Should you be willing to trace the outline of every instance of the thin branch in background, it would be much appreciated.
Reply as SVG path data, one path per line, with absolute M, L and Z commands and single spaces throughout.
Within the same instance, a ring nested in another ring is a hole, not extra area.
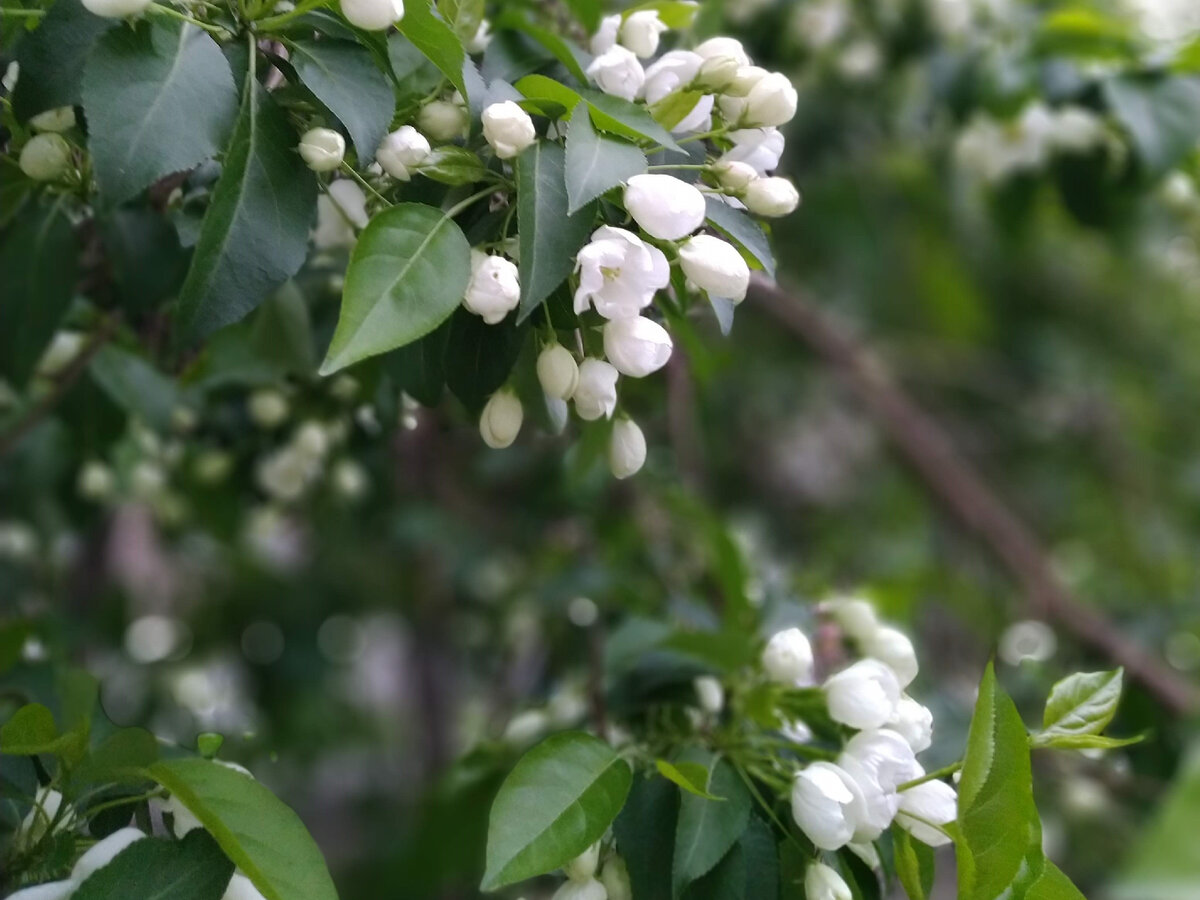
M 945 510 L 981 541 L 1023 589 L 1032 614 L 1057 623 L 1081 642 L 1123 667 L 1166 707 L 1179 714 L 1200 711 L 1200 695 L 1196 688 L 1135 641 L 1097 609 L 1078 601 L 1061 581 L 1034 533 L 1001 499 L 969 461 L 958 451 L 945 431 L 890 379 L 881 361 L 801 293 L 784 289 L 757 276 L 750 287 L 755 306 L 807 344 L 855 392 L 904 460 Z

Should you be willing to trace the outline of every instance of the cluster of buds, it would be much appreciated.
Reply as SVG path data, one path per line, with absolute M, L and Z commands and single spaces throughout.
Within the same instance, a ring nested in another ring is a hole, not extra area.
M 614 852 L 609 853 L 600 867 L 604 842 L 597 842 L 582 854 L 564 866 L 563 871 L 567 878 L 553 896 L 552 900 L 632 900 L 632 890 L 627 868 L 622 858 Z

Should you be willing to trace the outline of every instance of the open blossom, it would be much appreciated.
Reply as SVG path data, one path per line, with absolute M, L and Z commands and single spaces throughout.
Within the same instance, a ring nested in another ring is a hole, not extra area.
M 793 783 L 791 799 L 792 813 L 795 822 L 814 845 L 823 850 L 833 851 L 841 848 L 853 839 L 863 807 L 863 798 L 861 790 L 850 775 L 838 765 L 823 760 L 809 765 L 798 773 Z
M 587 422 L 602 418 L 610 418 L 615 410 L 617 399 L 616 385 L 619 377 L 618 371 L 608 362 L 593 358 L 587 358 L 579 365 L 579 382 L 573 397 L 577 414 Z
M 412 170 L 427 161 L 432 151 L 429 141 L 416 129 L 410 125 L 405 125 L 384 137 L 376 152 L 376 160 L 387 174 L 399 180 L 406 181 L 411 179 Z
M 673 347 L 673 342 L 668 332 L 656 322 L 641 315 L 610 320 L 603 328 L 603 340 L 606 357 L 621 374 L 635 378 L 644 377 L 662 368 L 669 360 Z
M 849 887 L 839 874 L 832 868 L 820 862 L 810 863 L 805 872 L 805 892 L 806 900 L 852 900 L 852 893 Z
M 645 79 L 645 73 L 637 57 L 633 52 L 618 44 L 612 47 L 593 60 L 586 72 L 603 92 L 631 101 L 635 99 L 642 90 Z
M 536 140 L 536 132 L 531 118 L 514 100 L 490 104 L 482 113 L 482 128 L 484 137 L 500 159 L 509 159 L 518 155 Z
M 646 440 L 640 427 L 631 419 L 621 419 L 614 424 L 609 447 L 609 457 L 610 469 L 615 478 L 622 480 L 636 474 L 644 465 L 647 454 Z
M 579 252 L 576 262 L 581 282 L 574 296 L 575 313 L 584 313 L 591 302 L 601 315 L 609 319 L 635 316 L 653 300 L 654 294 L 669 283 L 670 271 L 667 259 L 660 250 L 644 242 L 636 235 L 623 229 L 603 225 L 593 233 L 590 243 Z
M 487 324 L 497 324 L 513 309 L 520 304 L 520 288 L 517 265 L 501 256 L 488 254 L 473 248 L 471 252 L 471 276 L 463 300 L 464 307 L 470 312 L 481 317 Z
M 629 178 L 624 191 L 624 204 L 639 226 L 652 236 L 664 240 L 678 240 L 696 231 L 703 224 L 706 214 L 705 196 L 695 186 L 673 176 L 662 174 L 640 174 Z
M 384 30 L 404 17 L 404 0 L 341 0 L 341 9 L 344 16 L 350 23 L 365 30 Z
M 900 794 L 900 805 L 896 820 L 899 825 L 907 830 L 918 840 L 935 847 L 948 844 L 952 841 L 943 831 L 935 826 L 946 825 L 955 821 L 957 817 L 957 795 L 955 789 L 945 782 L 934 780 L 910 788 Z
M 713 296 L 727 299 L 737 303 L 744 299 L 748 289 L 750 277 L 749 266 L 738 251 L 728 242 L 711 235 L 699 234 L 688 239 L 679 247 L 680 263 L 685 275 L 695 284 Z
M 739 162 L 747 164 L 756 170 L 759 175 L 765 175 L 778 167 L 785 145 L 785 137 L 775 127 L 740 129 L 730 132 L 729 137 L 734 143 L 734 147 L 721 156 L 720 162 Z
M 880 728 L 894 717 L 900 698 L 900 686 L 891 668 L 876 660 L 866 658 L 829 677 L 823 685 L 832 719 L 853 728 L 866 729 Z
M 669 28 L 660 18 L 656 9 L 634 11 L 629 14 L 620 27 L 618 38 L 621 44 L 641 58 L 650 58 L 657 52 L 661 34 Z
M 503 449 L 508 447 L 515 441 L 523 422 L 523 407 L 516 394 L 509 390 L 502 389 L 490 397 L 481 414 L 479 427 L 481 436 L 486 444 L 493 449 Z
M 778 632 L 772 636 L 764 649 L 761 659 L 762 665 L 768 676 L 774 682 L 794 687 L 812 684 L 814 660 L 811 644 L 805 634 L 798 628 L 791 628 Z

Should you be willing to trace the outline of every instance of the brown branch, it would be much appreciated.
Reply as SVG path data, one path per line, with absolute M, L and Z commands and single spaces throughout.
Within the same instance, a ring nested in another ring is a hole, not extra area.
M 93 358 L 115 334 L 119 324 L 119 316 L 113 315 L 104 319 L 77 354 L 54 378 L 54 386 L 44 397 L 35 404 L 8 430 L 0 435 L 0 459 L 14 450 L 21 440 L 50 414 L 90 364 Z
M 1179 714 L 1200 711 L 1200 696 L 1194 687 L 1124 633 L 1121 628 L 1097 610 L 1076 600 L 1054 571 L 1035 535 L 989 486 L 979 472 L 955 447 L 945 431 L 892 381 L 879 360 L 805 297 L 756 277 L 752 287 L 753 304 L 807 344 L 852 389 L 890 439 L 899 454 L 944 508 L 990 550 L 1023 590 L 1033 614 L 1055 621 L 1082 642 L 1123 667 L 1163 704 Z

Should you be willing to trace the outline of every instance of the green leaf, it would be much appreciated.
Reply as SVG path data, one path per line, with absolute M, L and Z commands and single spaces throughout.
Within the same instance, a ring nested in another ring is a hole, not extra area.
M 593 231 L 596 209 L 590 204 L 571 215 L 565 179 L 566 153 L 560 145 L 546 141 L 537 141 L 517 158 L 519 257 L 519 273 L 521 293 L 518 321 L 522 321 L 569 276 L 575 265 L 575 257 Z
M 431 332 L 457 309 L 469 284 L 470 248 L 458 225 L 440 210 L 422 204 L 398 204 L 375 216 L 360 235 L 348 266 L 339 321 L 320 374 L 328 375 L 365 358 L 399 348 Z
M 656 769 L 662 776 L 686 791 L 707 800 L 724 801 L 725 798 L 712 795 L 708 791 L 709 769 L 699 762 L 682 761 L 676 764 L 660 759 L 655 762 Z
M 15 756 L 32 756 L 53 751 L 58 732 L 54 717 L 50 710 L 43 705 L 34 703 L 21 706 L 0 729 L 0 753 Z
M 1051 862 L 1047 861 L 1042 875 L 1034 884 L 1026 895 L 1026 900 L 1087 900 L 1079 890 L 1061 870 Z M 1142 900 L 1151 900 L 1147 896 Z
M 437 7 L 443 18 L 463 40 L 468 40 L 475 35 L 484 17 L 485 11 L 485 0 L 438 0 Z
M 146 769 L 158 759 L 158 741 L 151 733 L 140 728 L 125 728 L 111 734 L 92 750 L 83 762 L 71 775 L 71 782 L 75 785 L 96 784 L 104 782 L 122 782 L 147 780 Z
M 463 74 L 463 66 L 466 56 L 461 42 L 452 29 L 442 20 L 434 16 L 428 0 L 411 1 L 405 5 L 405 14 L 396 27 L 419 51 L 429 59 L 460 92 L 464 98 L 468 98 L 468 91 Z
M 165 217 L 149 208 L 125 206 L 113 209 L 99 221 L 107 259 L 111 266 L 113 279 L 119 290 L 122 309 L 132 313 L 143 313 L 157 307 L 164 301 L 176 295 L 187 272 L 190 254 L 180 247 L 177 231 Z
M 780 873 L 779 856 L 772 827 L 761 818 L 752 815 L 748 825 L 738 842 L 746 862 L 746 884 L 744 896 L 747 900 L 777 900 L 779 893 Z
M 585 70 L 591 62 L 591 56 L 569 41 L 561 37 L 555 32 L 537 25 L 518 12 L 508 10 L 496 22 L 497 27 L 519 31 L 531 38 L 547 50 L 582 84 L 587 84 L 589 80 Z
M 895 868 L 897 876 L 909 900 L 927 900 L 932 889 L 935 863 L 933 849 L 922 842 L 914 839 L 907 830 L 898 827 L 892 829 Z
M 431 407 L 437 404 L 441 398 L 446 381 L 446 349 L 453 318 L 422 338 L 385 356 L 388 368 L 400 389 L 425 406 Z
M 682 90 L 673 92 L 651 107 L 652 117 L 666 129 L 671 130 L 677 127 L 695 108 L 701 99 L 706 95 L 701 91 Z
M 96 16 L 86 10 L 79 0 L 58 0 L 50 8 L 36 29 L 24 35 L 17 47 L 16 56 L 21 75 L 13 92 L 13 110 L 18 120 L 23 122 L 32 116 L 50 109 L 79 103 L 84 66 L 90 49 L 100 35 L 118 24 L 115 20 Z
M 1136 736 L 1128 738 L 1118 738 L 1101 735 L 1083 735 L 1040 733 L 1032 736 L 1031 746 L 1039 748 L 1070 750 L 1095 749 L 1106 750 L 1135 745 L 1143 741 L 1145 736 Z
M 1053 686 L 1046 704 L 1043 720 L 1043 735 L 1098 735 L 1108 726 L 1115 714 L 1122 690 L 1123 668 L 1110 671 L 1090 673 L 1076 673 L 1060 681 Z
M 1144 167 L 1151 176 L 1165 172 L 1193 150 L 1200 135 L 1200 78 L 1188 76 L 1146 77 L 1125 76 L 1111 79 L 1104 84 L 1105 97 L 1114 115 L 1125 128 Z
M 661 20 L 671 29 L 680 30 L 690 28 L 700 9 L 700 4 L 691 0 L 652 0 L 630 7 L 622 11 L 623 18 L 627 18 L 635 12 L 650 10 L 657 11 Z
M 569 213 L 574 213 L 599 196 L 647 169 L 647 161 L 643 152 L 628 142 L 604 137 L 597 133 L 589 116 L 577 115 L 571 118 L 566 139 L 565 174 Z
M 619 852 L 626 862 L 634 895 L 639 900 L 672 900 L 671 861 L 674 851 L 674 838 L 681 794 L 673 784 L 660 777 L 637 779 L 629 795 L 628 801 L 613 826 Z
M 164 430 L 170 426 L 173 412 L 180 404 L 180 393 L 175 382 L 161 373 L 145 359 L 131 352 L 110 344 L 100 349 L 92 361 L 90 369 L 92 376 L 110 398 L 128 413 L 141 419 L 157 429 Z
M 25 384 L 54 334 L 71 300 L 77 279 L 78 251 L 74 232 L 60 205 L 36 208 L 21 216 L 6 233 L 0 251 L 0 269 L 4 274 L 4 287 L 0 295 L 0 373 L 18 388 Z
M 632 775 L 628 765 L 604 741 L 580 732 L 555 734 L 528 752 L 516 765 L 499 790 L 491 810 L 483 890 L 493 890 L 561 867 L 599 840 L 620 811 L 630 789 Z
M 202 829 L 195 829 L 180 841 L 152 838 L 147 838 L 134 842 L 88 878 L 71 896 L 75 900 L 115 900 L 135 897 L 139 900 L 221 900 L 235 867 L 211 836 Z
M 528 330 L 528 323 L 518 325 L 513 316 L 508 316 L 500 323 L 489 325 L 477 316 L 460 307 L 450 320 L 444 359 L 446 385 L 471 413 L 481 411 L 488 398 L 507 381 L 523 347 Z
M 293 44 L 290 60 L 299 78 L 326 107 L 344 124 L 352 139 L 360 165 L 364 167 L 374 161 L 374 154 L 390 123 L 395 106 L 395 97 L 392 87 L 376 65 L 370 51 L 350 41 L 321 40 L 317 41 L 298 41 Z
M 225 853 L 268 900 L 337 900 L 337 894 L 319 849 L 296 814 L 262 785 L 249 776 L 209 760 L 188 758 L 157 762 L 148 769 L 149 776 L 173 794 L 202 824 L 215 839 Z
M 726 798 L 726 802 L 715 802 L 687 793 L 682 796 L 676 829 L 672 869 L 673 894 L 678 897 L 687 886 L 710 871 L 733 846 L 748 825 L 752 797 L 732 766 L 722 759 L 713 756 L 707 767 L 709 773 L 705 787 L 707 793 Z
M 237 94 L 230 68 L 219 47 L 208 34 L 192 26 L 143 20 L 136 28 L 117 28 L 99 38 L 85 65 L 82 95 L 89 128 L 89 145 L 101 194 L 109 204 L 120 203 L 169 173 L 187 170 L 222 151 L 237 115 Z
M 388 39 L 387 48 L 388 57 L 396 82 L 398 98 L 405 102 L 423 97 L 433 91 L 440 83 L 443 77 L 435 65 L 405 36 L 397 32 L 392 34 Z
M 747 863 L 742 847 L 736 842 L 709 872 L 689 885 L 686 894 L 687 900 L 750 900 L 746 893 L 747 883 Z
M 656 121 L 644 107 L 626 100 L 594 90 L 583 90 L 580 95 L 588 102 L 593 122 L 599 129 L 637 139 L 646 139 L 664 148 L 681 153 L 685 152 L 666 129 Z
M 179 312 L 183 333 L 196 339 L 244 317 L 300 268 L 306 256 L 309 230 L 315 214 L 317 188 L 315 175 L 304 164 L 295 148 L 297 137 L 286 116 L 252 76 L 248 80 L 237 124 L 200 233 L 188 275 L 180 293 Z
M 768 238 L 758 223 L 747 214 L 714 197 L 708 196 L 706 200 L 706 217 L 709 224 L 732 242 L 753 269 L 762 270 L 768 277 L 775 279 L 775 260 Z
M 481 159 L 474 153 L 462 147 L 450 144 L 446 144 L 435 148 L 418 169 L 421 175 L 444 184 L 458 186 L 477 183 L 485 177 L 486 171 Z

